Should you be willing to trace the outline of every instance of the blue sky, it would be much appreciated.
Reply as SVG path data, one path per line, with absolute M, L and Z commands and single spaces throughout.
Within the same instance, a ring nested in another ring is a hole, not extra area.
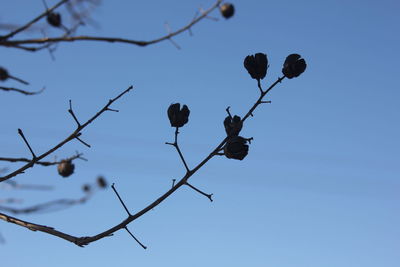
M 224 137 L 223 121 L 227 105 L 234 114 L 243 115 L 258 97 L 257 85 L 243 67 L 243 57 L 259 52 L 267 53 L 270 67 L 262 85 L 266 87 L 281 75 L 282 61 L 291 53 L 300 53 L 307 60 L 307 70 L 298 78 L 287 80 L 272 90 L 268 98 L 272 103 L 259 108 L 245 124 L 241 135 L 254 138 L 247 157 L 242 161 L 214 158 L 191 179 L 192 184 L 215 195 L 213 203 L 188 188 L 182 188 L 158 207 L 130 225 L 130 229 L 149 249 L 143 250 L 124 232 L 81 248 L 49 235 L 34 232 L 0 221 L 0 231 L 7 241 L 0 251 L 2 262 L 11 267 L 32 266 L 111 266 L 202 266 L 357 267 L 398 267 L 400 242 L 399 191 L 400 187 L 399 70 L 398 1 L 233 1 L 237 12 L 231 20 L 204 20 L 193 28 L 193 37 L 185 33 L 173 39 L 183 48 L 179 51 L 169 41 L 143 48 L 121 44 L 79 42 L 59 44 L 53 62 L 47 52 L 32 53 L 2 48 L 0 65 L 32 83 L 30 89 L 48 88 L 40 95 L 29 97 L 14 93 L 0 92 L 1 126 L 0 156 L 28 157 L 29 153 L 16 131 L 21 127 L 37 153 L 45 151 L 71 133 L 76 125 L 68 113 L 68 100 L 72 99 L 75 112 L 81 121 L 90 117 L 110 99 L 132 84 L 135 90 L 113 105 L 120 113 L 106 113 L 83 132 L 83 139 L 93 146 L 89 149 L 77 142 L 71 142 L 54 154 L 59 158 L 71 156 L 76 150 L 83 152 L 88 162 L 76 161 L 76 174 L 65 180 L 58 176 L 55 168 L 36 167 L 14 179 L 18 182 L 55 185 L 54 192 L 3 191 L 1 195 L 23 198 L 26 205 L 56 198 L 81 196 L 81 184 L 93 181 L 99 173 L 114 182 L 132 213 L 139 210 L 170 188 L 172 178 L 180 178 L 185 171 L 175 150 L 163 143 L 174 139 L 166 114 L 167 106 L 176 102 L 187 104 L 191 111 L 189 122 L 182 130 L 180 137 L 181 148 L 190 166 L 196 166 Z M 198 8 L 213 5 L 211 0 L 175 1 L 106 1 L 92 14 L 101 28 L 85 27 L 78 33 L 103 36 L 114 36 L 148 40 L 165 34 L 165 21 L 174 29 L 188 23 Z M 111 189 L 99 193 L 87 204 L 55 213 L 19 216 L 23 219 L 51 226 L 74 235 L 93 235 L 118 223 L 125 218 L 125 213 Z M 43 10 L 41 1 L 3 1 L 0 22 L 24 23 Z M 0 167 L 15 168 L 19 165 L 1 163 Z M 57 30 L 50 30 L 49 35 L 57 35 Z M 3 85 L 16 86 L 12 81 Z

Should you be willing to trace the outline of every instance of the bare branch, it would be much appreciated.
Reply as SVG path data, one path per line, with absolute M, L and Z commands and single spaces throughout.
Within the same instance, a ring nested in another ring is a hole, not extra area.
M 1 182 L 5 181 L 22 173 L 27 169 L 31 167 L 39 161 L 41 160 L 55 151 L 70 141 L 76 138 L 76 137 L 82 130 L 96 119 L 103 113 L 109 109 L 110 105 L 128 92 L 133 89 L 133 86 L 130 86 L 116 97 L 112 99 L 110 99 L 106 105 L 92 117 L 87 121 L 79 127 L 66 138 L 62 141 L 47 151 L 33 159 L 28 163 L 20 168 L 9 174 L 2 177 L 0 177 L 0 182 Z
M 41 90 L 33 92 L 27 91 L 21 89 L 10 87 L 6 87 L 0 86 L 0 90 L 9 91 L 13 91 L 18 92 L 25 95 L 34 95 L 39 94 L 44 91 L 45 87 L 44 86 Z
M 46 16 L 51 12 L 60 6 L 69 1 L 70 0 L 63 0 L 59 2 L 52 7 L 48 9 L 43 13 L 38 16 L 26 24 L 13 31 L 8 34 L 4 36 L 0 36 L 0 40 L 6 40 L 25 30 L 41 19 Z
M 126 229 L 127 225 L 145 214 L 160 204 L 182 186 L 188 184 L 187 182 L 193 174 L 194 174 L 212 158 L 222 150 L 229 137 L 225 137 L 198 165 L 191 170 L 186 172 L 186 174 L 171 188 L 157 199 L 141 210 L 134 214 L 129 214 L 127 218 L 123 220 L 118 224 L 96 235 L 92 236 L 78 237 L 72 236 L 56 230 L 53 228 L 28 222 L 0 213 L 0 219 L 22 226 L 34 231 L 41 231 L 61 238 L 76 244 L 81 247 L 106 237 L 112 236 L 117 230 Z M 263 98 L 267 93 L 285 78 L 285 76 L 281 77 L 275 82 L 265 91 L 263 91 L 258 99 L 243 118 L 241 122 L 244 122 L 256 108 L 260 105 Z M 203 192 L 206 196 L 208 195 Z
M 39 204 L 24 208 L 15 208 L 4 206 L 0 206 L 0 210 L 6 212 L 16 214 L 26 214 L 42 212 L 50 212 L 59 210 L 67 208 L 74 205 L 81 204 L 85 203 L 90 197 L 91 195 L 87 194 L 86 195 L 80 198 L 76 199 L 61 199 L 50 201 L 40 204 Z
M 44 44 L 60 42 L 88 41 L 110 42 L 113 43 L 123 43 L 140 46 L 145 46 L 158 43 L 165 40 L 171 40 L 171 38 L 181 33 L 190 29 L 194 25 L 203 19 L 210 13 L 219 6 L 222 0 L 217 0 L 210 8 L 202 12 L 200 16 L 194 18 L 191 22 L 179 29 L 175 31 L 169 33 L 159 38 L 147 41 L 142 41 L 130 39 L 123 38 L 107 37 L 85 36 L 65 36 L 50 38 L 51 37 L 34 39 L 16 40 L 7 40 L 10 36 L 7 35 L 0 40 L 0 46 L 11 47 L 25 49 L 27 48 L 19 45 L 34 44 Z M 33 47 L 31 51 L 36 51 L 42 49 L 42 47 Z M 49 12 L 45 12 L 39 19 L 45 16 Z M 66 0 L 59 2 L 63 4 Z
M 14 158 L 4 157 L 0 157 L 0 161 L 15 162 L 31 162 L 31 159 L 25 158 Z M 51 162 L 47 161 L 39 161 L 34 164 L 38 165 L 47 166 L 56 165 L 60 164 L 63 161 L 55 161 Z M 64 160 L 68 161 L 72 161 L 76 159 L 81 159 L 86 161 L 88 160 L 82 157 L 83 153 L 77 153 L 77 154 L 68 158 L 64 159 Z

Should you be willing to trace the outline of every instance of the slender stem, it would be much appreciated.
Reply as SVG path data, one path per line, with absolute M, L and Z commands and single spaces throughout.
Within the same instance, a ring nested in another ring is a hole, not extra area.
M 147 249 L 147 247 L 140 242 L 130 231 L 127 226 L 123 228 L 125 228 L 125 229 L 130 235 L 143 249 Z
M 0 177 L 0 182 L 1 182 L 5 181 L 22 173 L 27 169 L 31 167 L 39 161 L 52 153 L 57 150 L 61 147 L 75 138 L 79 133 L 81 131 L 96 119 L 103 113 L 108 110 L 109 106 L 120 98 L 128 92 L 133 89 L 133 86 L 130 86 L 116 97 L 112 99 L 110 99 L 106 105 L 92 117 L 87 121 L 75 130 L 75 131 L 62 141 L 50 149 L 46 152 L 38 156 L 28 163 L 20 168 L 9 174 L 2 177 Z
M 282 83 L 281 82 L 285 77 L 284 75 L 283 77 L 279 77 L 269 88 L 265 91 L 262 90 L 261 83 L 259 87 L 262 92 L 260 95 L 260 96 L 253 106 L 252 107 L 242 119 L 242 123 L 243 122 L 250 116 L 252 116 L 253 112 L 258 106 L 258 105 L 262 103 L 262 99 L 267 95 L 269 91 L 273 89 L 278 83 Z
M 33 95 L 40 94 L 45 89 L 44 86 L 41 90 L 34 92 L 26 91 L 21 89 L 10 87 L 4 87 L 0 86 L 0 90 L 7 91 L 13 91 L 18 92 L 25 95 Z
M 48 15 L 47 14 L 51 12 L 63 4 L 69 1 L 70 0 L 63 0 L 59 2 L 52 7 L 48 9 L 44 12 L 26 24 L 15 30 L 4 36 L 0 36 L 0 41 L 5 40 L 6 40 L 21 32 L 25 30 L 44 17 Z
M 175 141 L 173 145 L 176 149 L 185 167 L 187 172 L 190 172 L 190 170 L 188 166 L 180 149 L 177 138 L 178 138 L 179 130 L 178 126 L 177 128 L 176 126 L 175 137 Z
M 29 85 L 29 83 L 17 77 L 9 75 L 8 77 L 21 83 L 27 85 Z
M 36 156 L 27 140 L 24 135 L 21 129 L 18 129 L 18 132 L 19 134 L 22 138 L 29 149 L 32 155 L 33 159 L 37 158 L 36 157 Z
M 0 157 L 0 161 L 15 162 L 30 162 L 31 160 L 32 159 L 24 158 L 16 158 Z M 56 161 L 52 162 L 46 161 L 39 161 L 34 164 L 45 166 L 57 165 L 62 162 L 60 161 Z M 80 156 L 84 155 L 81 153 L 77 153 L 77 154 L 73 156 L 66 159 L 64 160 L 71 161 L 77 159 L 87 160 L 84 158 Z
M 129 211 L 127 207 L 120 196 L 115 187 L 115 186 L 114 182 L 111 186 L 113 190 L 117 196 L 121 204 L 122 204 L 128 215 L 129 216 L 131 216 L 131 213 Z
M 69 107 L 68 111 L 71 115 L 77 124 L 78 129 L 81 125 L 73 111 L 72 106 L 72 102 L 73 101 L 69 100 L 69 104 L 70 108 Z
M 190 183 L 187 182 L 184 184 L 188 186 L 197 192 L 205 196 L 212 202 L 213 200 L 212 198 L 213 194 L 208 194 L 202 191 L 190 184 Z

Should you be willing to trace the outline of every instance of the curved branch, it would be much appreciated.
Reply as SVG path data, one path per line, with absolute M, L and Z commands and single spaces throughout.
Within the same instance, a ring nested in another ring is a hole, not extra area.
M 33 44 L 43 44 L 63 42 L 86 41 L 93 41 L 119 43 L 125 43 L 133 45 L 141 46 L 145 46 L 157 43 L 165 40 L 169 40 L 173 37 L 185 31 L 190 30 L 192 26 L 193 26 L 200 21 L 205 18 L 215 9 L 221 4 L 223 0 L 217 0 L 210 8 L 202 12 L 201 15 L 195 18 L 189 23 L 185 26 L 177 30 L 159 38 L 147 41 L 134 40 L 130 39 L 122 38 L 107 37 L 85 36 L 66 36 L 50 38 L 29 39 L 21 40 L 0 40 L 0 44 L 1 46 L 18 48 L 30 51 L 36 51 L 44 48 L 42 47 L 30 47 L 22 46 L 20 45 Z
M 27 214 L 41 212 L 47 212 L 59 210 L 67 208 L 71 206 L 79 204 L 83 204 L 87 202 L 90 198 L 92 196 L 88 194 L 80 198 L 76 199 L 61 199 L 50 201 L 43 203 L 24 208 L 15 208 L 11 207 L 3 206 L 0 205 L 0 210 L 3 211 L 14 214 Z
M 178 183 L 174 184 L 174 186 L 150 204 L 135 214 L 130 214 L 128 211 L 128 217 L 116 225 L 94 236 L 78 237 L 74 236 L 58 231 L 53 228 L 28 222 L 0 213 L 0 219 L 22 226 L 34 231 L 41 231 L 53 235 L 71 242 L 82 247 L 100 239 L 111 236 L 117 231 L 122 229 L 126 229 L 127 225 L 148 212 L 157 206 L 171 195 L 182 186 L 187 184 L 187 182 L 191 176 L 195 173 L 212 158 L 219 153 L 228 139 L 226 136 L 213 151 L 207 156 L 195 167 L 191 170 L 187 171 Z M 243 118 L 242 121 L 243 123 L 263 101 L 262 100 L 268 92 L 284 79 L 286 77 L 284 76 L 277 79 L 266 91 L 262 91 L 259 97 Z
M 59 2 L 52 7 L 48 9 L 44 12 L 26 24 L 13 31 L 8 34 L 4 36 L 0 36 L 0 40 L 6 40 L 21 32 L 25 30 L 41 19 L 46 16 L 51 12 L 60 6 L 69 1 L 70 0 L 63 0 Z
M 0 86 L 0 90 L 7 91 L 13 91 L 18 92 L 25 95 L 34 95 L 42 93 L 45 89 L 45 88 L 44 86 L 41 90 L 32 92 L 30 91 L 26 91 L 21 89 L 10 87 L 6 87 Z
M 100 116 L 103 112 L 108 111 L 113 111 L 109 108 L 111 104 L 117 100 L 132 89 L 134 88 L 131 86 L 125 90 L 116 97 L 108 101 L 108 102 L 103 108 L 87 121 L 83 124 L 77 127 L 76 130 L 72 132 L 69 136 L 49 150 L 42 154 L 34 158 L 29 162 L 20 168 L 9 174 L 0 178 L 0 182 L 5 181 L 22 173 L 29 168 L 34 166 L 38 162 L 55 151 L 57 150 L 70 141 L 80 136 L 82 130 Z
M 16 158 L 0 157 L 0 161 L 4 161 L 16 163 L 14 162 L 27 162 L 27 163 L 31 162 L 31 159 L 25 158 Z M 37 165 L 48 166 L 57 165 L 61 163 L 63 161 L 51 161 L 53 162 L 47 161 L 40 161 L 36 162 Z M 64 159 L 64 161 L 72 161 L 76 159 L 80 159 L 87 160 L 81 156 L 84 154 L 80 153 L 77 153 L 77 154 L 71 157 Z

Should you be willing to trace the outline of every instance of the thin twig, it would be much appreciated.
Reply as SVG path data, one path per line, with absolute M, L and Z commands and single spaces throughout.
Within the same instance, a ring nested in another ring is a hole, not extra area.
M 26 24 L 13 31 L 8 34 L 4 36 L 0 36 L 0 40 L 6 40 L 21 32 L 25 30 L 41 19 L 46 16 L 51 12 L 63 4 L 69 1 L 70 0 L 63 0 L 59 2 L 52 7 L 48 9 L 44 12 Z
M 81 204 L 87 202 L 91 195 L 90 194 L 86 194 L 86 195 L 80 198 L 76 199 L 61 199 L 50 201 L 43 203 L 24 208 L 15 208 L 4 206 L 0 206 L 0 210 L 6 212 L 16 214 L 26 214 L 44 212 L 51 212 L 56 211 L 67 208 L 74 205 Z
M 0 157 L 0 161 L 15 162 L 30 162 L 31 160 L 32 159 L 24 158 L 14 158 L 4 157 Z M 63 161 L 55 161 L 51 162 L 47 161 L 39 161 L 34 164 L 38 165 L 47 166 L 56 165 L 60 164 Z M 68 158 L 64 159 L 64 160 L 68 161 L 72 161 L 76 159 L 81 159 L 86 161 L 88 160 L 82 157 L 83 154 L 81 153 L 77 153 L 77 154 Z
M 147 247 L 140 242 L 130 231 L 127 226 L 124 227 L 125 229 L 130 235 L 143 249 L 147 249 Z
M 10 87 L 6 87 L 0 86 L 0 90 L 7 91 L 13 91 L 18 92 L 25 95 L 34 95 L 39 94 L 44 91 L 45 87 L 44 86 L 41 90 L 33 92 L 28 91 L 16 88 Z
M 131 216 L 131 214 L 128 209 L 124 202 L 117 191 L 115 187 L 115 186 L 114 182 L 111 186 L 113 190 L 117 196 L 121 204 L 122 204 L 128 215 L 129 216 Z
M 178 142 L 179 127 L 176 127 L 175 134 L 175 136 L 174 143 L 165 142 L 167 143 L 165 144 L 171 145 L 175 147 L 184 165 L 187 172 L 190 172 L 190 170 L 188 166 L 180 149 Z
M 35 153 L 34 153 L 32 148 L 31 147 L 29 143 L 25 137 L 22 130 L 20 129 L 18 129 L 18 133 L 22 138 L 25 143 L 30 151 L 34 160 L 36 157 Z
M 212 202 L 213 200 L 212 198 L 213 194 L 208 194 L 200 190 L 187 182 L 184 184 L 188 186 L 197 192 L 205 196 Z
M 82 130 L 96 119 L 103 113 L 109 109 L 109 106 L 117 100 L 128 92 L 133 89 L 133 86 L 130 86 L 116 97 L 112 99 L 110 99 L 106 105 L 92 117 L 74 131 L 67 137 L 62 141 L 47 151 L 42 154 L 38 156 L 28 163 L 20 168 L 9 174 L 2 177 L 0 177 L 0 182 L 1 182 L 5 181 L 22 173 L 27 169 L 33 166 L 37 162 L 41 160 L 55 151 L 67 143 L 76 138 L 76 137 Z
M 73 111 L 72 106 L 72 102 L 73 101 L 69 100 L 69 105 L 70 109 L 69 107 L 68 111 L 71 115 L 77 124 L 77 128 L 79 128 L 81 125 Z

